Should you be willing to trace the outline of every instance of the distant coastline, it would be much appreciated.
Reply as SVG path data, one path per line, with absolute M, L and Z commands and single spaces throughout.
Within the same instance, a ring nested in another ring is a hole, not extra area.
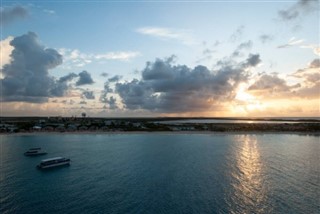
M 261 118 L 257 119 L 249 118 L 245 119 L 241 118 L 196 118 L 119 118 L 115 119 L 101 118 L 78 118 L 68 117 L 32 118 L 28 117 L 6 118 L 1 117 L 0 134 L 17 133 L 100 133 L 104 133 L 108 134 L 113 133 L 152 133 L 156 132 L 179 133 L 244 133 L 249 132 L 270 133 L 320 133 L 320 121 L 316 119 L 303 120 L 299 119 L 284 120 L 276 119 L 265 119 Z

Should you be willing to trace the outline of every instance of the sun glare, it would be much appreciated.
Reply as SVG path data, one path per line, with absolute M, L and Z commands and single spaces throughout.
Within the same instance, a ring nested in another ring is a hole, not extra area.
M 247 102 L 255 100 L 255 97 L 254 96 L 250 94 L 245 91 L 246 89 L 246 85 L 241 85 L 238 90 L 236 97 L 237 100 L 241 101 L 245 101 Z

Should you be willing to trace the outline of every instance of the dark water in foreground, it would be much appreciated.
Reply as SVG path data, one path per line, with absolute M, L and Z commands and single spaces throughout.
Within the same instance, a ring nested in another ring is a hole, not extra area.
M 0 214 L 11 213 L 120 213 L 320 213 L 320 163 L 319 159 L 320 149 L 319 136 L 279 134 L 238 134 L 225 135 L 195 134 L 132 134 L 110 135 L 68 135 L 0 136 L 1 141 Z M 56 156 L 70 157 L 72 161 L 71 166 L 41 172 L 34 167 L 43 159 Z M 40 157 L 26 157 L 22 154 L 28 149 L 39 146 L 50 153 Z

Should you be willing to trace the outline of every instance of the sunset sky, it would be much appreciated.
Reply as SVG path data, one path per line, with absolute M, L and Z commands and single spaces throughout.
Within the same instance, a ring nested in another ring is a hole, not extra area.
M 279 117 L 283 116 L 312 117 L 320 115 L 320 45 L 319 0 L 281 1 L 103 1 L 58 1 L 1 1 L 1 70 L 0 74 L 1 116 L 79 116 L 85 111 L 89 117 L 163 116 L 248 117 Z

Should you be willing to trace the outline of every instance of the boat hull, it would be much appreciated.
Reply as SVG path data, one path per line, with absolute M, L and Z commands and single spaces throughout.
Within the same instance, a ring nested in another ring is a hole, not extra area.
M 70 161 L 66 161 L 66 162 L 57 163 L 48 165 L 40 165 L 42 164 L 37 165 L 37 168 L 42 169 L 46 169 L 53 168 L 57 167 L 70 165 Z
M 27 153 L 27 152 L 23 154 L 26 156 L 35 156 L 46 155 L 47 153 L 48 152 L 34 153 Z

